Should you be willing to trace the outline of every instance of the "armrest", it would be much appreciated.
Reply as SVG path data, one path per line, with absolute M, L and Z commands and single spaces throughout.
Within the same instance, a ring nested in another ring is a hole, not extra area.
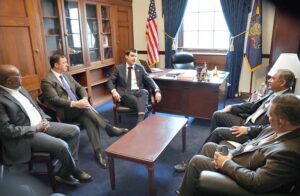
M 157 102 L 155 99 L 155 94 L 156 94 L 155 90 L 149 90 L 150 92 L 150 96 L 151 110 L 152 114 L 155 114 L 156 110 L 156 106 Z
M 236 183 L 235 181 L 228 177 L 220 173 L 209 171 L 202 171 L 199 178 L 199 183 L 197 188 L 198 188 L 199 193 L 207 193 L 207 195 L 226 195 L 230 196 L 234 195 L 241 196 L 239 195 L 248 196 L 252 196 L 256 195 L 265 196 L 280 196 L 291 195 L 295 195 L 299 192 L 294 192 L 290 194 L 288 193 L 279 193 L 273 192 L 261 194 L 255 194 L 248 191 L 243 188 Z
M 199 189 L 213 195 L 218 195 L 216 194 L 225 195 L 238 195 L 238 196 L 242 195 L 246 196 L 247 195 L 254 195 L 241 187 L 234 181 L 228 177 L 222 174 L 216 172 L 208 171 L 202 171 L 199 178 Z
M 49 104 L 45 102 L 44 101 L 41 95 L 39 95 L 38 97 L 37 95 L 36 101 L 40 108 L 55 121 L 58 122 L 62 122 L 55 108 L 53 107 Z

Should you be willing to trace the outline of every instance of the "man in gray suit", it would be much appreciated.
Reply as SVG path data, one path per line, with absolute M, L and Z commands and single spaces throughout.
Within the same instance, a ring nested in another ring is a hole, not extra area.
M 298 149 L 300 149 L 300 99 L 292 94 L 276 96 L 271 102 L 268 113 L 271 127 L 264 129 L 256 139 L 250 140 L 234 150 L 230 150 L 227 155 L 217 151 L 220 145 L 213 143 L 208 143 L 204 145 L 200 155 L 195 155 L 189 163 L 182 183 L 179 191 L 179 195 L 194 195 L 197 187 L 199 176 L 202 171 L 207 170 L 219 172 L 227 175 L 248 191 L 256 193 L 263 193 L 273 191 L 290 191 L 295 183 L 298 179 L 298 175 L 300 168 L 300 154 Z
M 137 122 L 141 122 L 145 117 L 146 107 L 148 103 L 148 96 L 149 92 L 145 89 L 148 88 L 155 91 L 155 99 L 158 104 L 161 100 L 161 94 L 159 88 L 154 81 L 148 74 L 145 70 L 143 66 L 136 64 L 137 56 L 137 49 L 127 49 L 125 53 L 126 64 L 121 64 L 116 66 L 115 70 L 110 77 L 107 85 L 115 101 L 120 102 L 125 106 L 135 109 L 138 113 L 138 117 Z
M 79 128 L 74 125 L 52 122 L 48 122 L 49 117 L 35 104 L 26 90 L 21 85 L 21 78 L 19 70 L 14 65 L 0 65 L 0 137 L 2 145 L 0 146 L 2 153 L 4 162 L 8 164 L 21 163 L 28 162 L 31 157 L 31 152 L 48 152 L 55 155 L 62 163 L 62 165 L 55 179 L 60 182 L 74 185 L 80 182 L 89 182 L 92 178 L 89 174 L 80 170 L 75 162 L 78 158 L 79 132 Z
M 49 72 L 41 82 L 42 96 L 43 99 L 57 110 L 60 117 L 64 122 L 77 121 L 86 129 L 89 139 L 93 147 L 95 154 L 95 158 L 102 168 L 107 169 L 107 159 L 102 152 L 101 148 L 100 135 L 100 129 L 105 129 L 105 130 L 109 136 L 118 136 L 124 134 L 129 130 L 115 127 L 111 125 L 108 121 L 98 114 L 96 110 L 91 106 L 88 100 L 88 95 L 84 87 L 79 84 L 67 71 L 68 64 L 66 59 L 64 55 L 56 54 L 52 56 L 51 55 L 50 60 L 51 69 Z

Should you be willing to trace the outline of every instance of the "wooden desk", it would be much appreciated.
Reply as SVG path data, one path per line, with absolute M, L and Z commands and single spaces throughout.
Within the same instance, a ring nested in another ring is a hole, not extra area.
M 209 82 L 197 81 L 196 76 L 194 80 L 177 80 L 176 77 L 164 77 L 165 74 L 170 72 L 173 69 L 165 69 L 164 71 L 159 73 L 151 74 L 153 78 L 161 90 L 162 94 L 162 99 L 161 103 L 157 104 L 155 110 L 161 112 L 176 114 L 185 116 L 206 119 L 211 119 L 213 112 L 224 107 L 225 103 L 226 94 L 227 88 L 227 78 L 230 73 L 221 71 L 219 75 L 216 77 L 211 76 Z
M 114 157 L 121 158 L 130 161 L 146 165 L 148 170 L 148 185 L 149 195 L 154 195 L 153 183 L 154 171 L 155 162 L 159 156 L 180 130 L 182 130 L 182 150 L 185 151 L 186 127 L 187 119 L 183 118 L 173 117 L 168 117 L 155 115 L 151 115 L 126 134 L 119 139 L 106 149 L 106 151 L 108 158 L 109 169 L 111 185 L 111 189 L 115 189 L 115 180 L 114 161 Z

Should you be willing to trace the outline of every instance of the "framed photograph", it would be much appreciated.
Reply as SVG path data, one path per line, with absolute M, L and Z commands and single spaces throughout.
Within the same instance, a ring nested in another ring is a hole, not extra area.
M 103 45 L 104 47 L 108 47 L 109 46 L 108 41 L 108 36 L 107 35 L 103 35 Z

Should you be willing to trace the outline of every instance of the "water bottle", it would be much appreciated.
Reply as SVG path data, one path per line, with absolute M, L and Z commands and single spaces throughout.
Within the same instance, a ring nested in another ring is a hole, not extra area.
M 267 85 L 265 83 L 261 83 L 258 94 L 260 97 L 264 96 L 267 90 Z

